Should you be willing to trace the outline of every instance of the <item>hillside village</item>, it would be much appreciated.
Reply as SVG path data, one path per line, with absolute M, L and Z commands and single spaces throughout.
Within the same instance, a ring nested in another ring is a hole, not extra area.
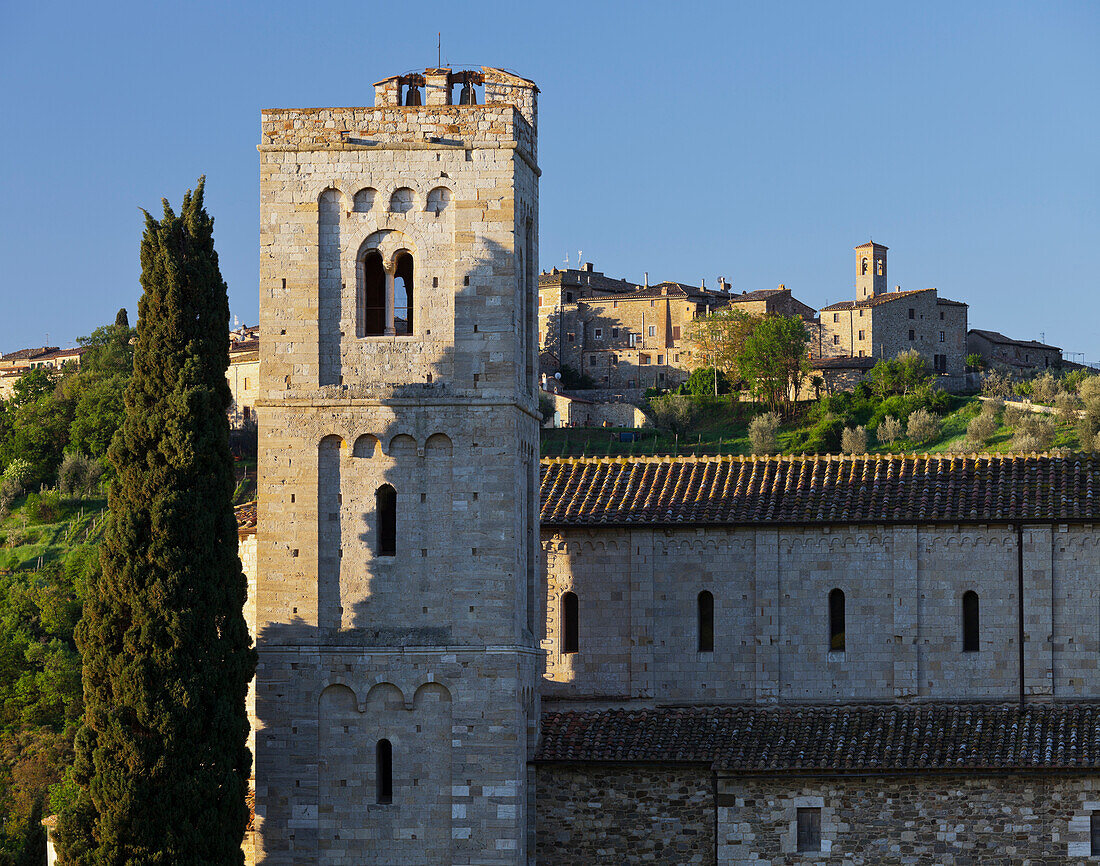
M 265 109 L 260 125 L 260 323 L 228 333 L 231 427 L 248 434 L 255 453 L 238 455 L 237 549 L 248 590 L 243 611 L 260 660 L 246 700 L 252 765 L 244 862 L 269 866 L 697 864 L 1089 862 L 1100 855 L 1100 643 L 1095 614 L 1100 558 L 1100 376 L 1063 359 L 1059 348 L 969 327 L 967 301 L 888 284 L 887 247 L 870 241 L 854 248 L 854 296 L 816 310 L 788 291 L 610 279 L 592 266 L 539 273 L 538 86 L 499 67 L 434 67 L 378 80 L 371 107 Z M 88 347 L 17 349 L 0 360 L 16 428 L 67 413 L 32 462 L 13 453 L 31 435 L 5 445 L 1 640 L 15 678 L 6 695 L 7 839 L 29 838 L 73 800 L 72 741 L 81 713 L 80 660 L 72 638 L 85 586 L 98 575 L 106 444 L 78 423 L 82 406 L 114 425 L 134 339 L 124 310 Z M 720 380 L 690 336 L 696 321 L 726 310 L 798 325 L 800 388 L 766 400 Z M 711 421 L 719 431 L 706 450 L 701 429 Z

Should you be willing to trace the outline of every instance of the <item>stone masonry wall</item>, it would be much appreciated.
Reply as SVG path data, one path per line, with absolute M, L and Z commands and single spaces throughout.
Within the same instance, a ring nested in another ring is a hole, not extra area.
M 545 700 L 633 699 L 684 702 L 952 699 L 1016 699 L 1020 689 L 1017 543 L 1022 540 L 1024 559 L 1024 648 L 1026 693 L 1035 697 L 1086 698 L 1100 696 L 1099 644 L 1092 587 L 1100 570 L 1100 548 L 1093 525 L 1024 526 L 1019 539 L 1014 528 L 1002 526 L 905 526 L 770 528 L 543 530 L 546 563 Z M 962 652 L 961 599 L 968 589 L 979 593 L 980 651 Z M 579 651 L 565 654 L 561 647 L 561 599 L 567 591 L 578 595 Z M 828 595 L 835 588 L 845 592 L 845 651 L 829 650 Z M 698 651 L 697 599 L 704 589 L 714 597 L 714 649 Z
M 988 864 L 1082 864 L 1096 862 L 1089 854 L 1089 814 L 1100 808 L 1100 780 L 1081 776 L 1029 775 L 976 777 L 928 775 L 924 776 L 835 779 L 749 778 L 720 778 L 718 785 L 718 863 L 724 866 L 774 866 L 809 862 L 850 866 L 932 863 L 953 866 Z M 795 830 L 797 808 L 821 808 L 821 853 L 797 853 Z
M 537 767 L 537 797 L 536 862 L 556 866 L 595 866 L 599 864 L 667 864 L 673 866 L 714 863 L 714 801 L 711 775 L 705 767 L 544 765 Z

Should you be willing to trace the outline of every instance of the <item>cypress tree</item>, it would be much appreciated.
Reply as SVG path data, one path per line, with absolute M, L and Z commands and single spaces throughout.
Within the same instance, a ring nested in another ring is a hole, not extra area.
M 228 299 L 213 242 L 213 221 L 203 208 L 204 179 L 200 178 L 194 193 L 188 192 L 178 217 L 165 199 L 160 221 L 147 214 L 141 247 L 142 285 L 132 377 L 125 394 L 126 415 L 108 451 L 118 477 L 110 493 L 110 519 L 101 548 L 101 575 L 88 586 L 84 614 L 76 636 L 83 655 L 85 718 L 78 738 L 74 777 L 81 788 L 75 804 L 63 813 L 59 836 L 68 862 L 86 864 L 242 864 L 240 847 L 248 816 L 245 799 L 251 763 L 245 697 L 256 663 L 242 611 L 247 586 L 238 556 L 236 523 L 232 505 L 234 478 L 228 440 Z

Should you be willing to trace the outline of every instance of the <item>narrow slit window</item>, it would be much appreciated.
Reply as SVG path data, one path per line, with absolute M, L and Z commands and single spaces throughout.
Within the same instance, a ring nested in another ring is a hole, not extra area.
M 392 757 L 392 743 L 387 739 L 382 739 L 377 742 L 376 753 L 376 803 L 381 804 L 392 804 L 393 794 Z
M 377 489 L 375 495 L 377 527 L 377 542 L 378 556 L 394 556 L 396 552 L 396 490 L 388 484 Z
M 846 648 L 845 633 L 845 597 L 843 591 L 835 587 L 830 593 L 828 598 L 829 610 L 829 650 L 835 652 L 844 652 Z
M 979 619 L 979 597 L 974 591 L 967 591 L 963 596 L 962 602 L 963 624 L 963 652 L 978 652 L 980 648 Z
M 578 598 L 574 592 L 566 592 L 562 597 L 562 652 L 569 654 L 578 652 L 579 644 L 579 621 Z
M 697 601 L 698 617 L 698 652 L 713 652 L 714 646 L 714 602 L 712 593 L 705 590 L 699 593 Z

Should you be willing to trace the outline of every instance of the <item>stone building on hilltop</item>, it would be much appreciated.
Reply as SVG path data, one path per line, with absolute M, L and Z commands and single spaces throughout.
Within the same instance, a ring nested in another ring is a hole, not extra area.
M 1035 341 L 1026 341 L 1014 339 L 995 331 L 979 329 L 970 329 L 967 335 L 967 354 L 979 354 L 988 366 L 1002 365 L 1019 372 L 1031 372 L 1049 369 L 1059 369 L 1063 366 L 1062 348 Z
M 1088 862 L 1100 854 L 1100 632 L 1097 628 L 1100 463 L 1093 456 L 1013 455 L 551 459 L 540 463 L 536 393 L 538 180 L 536 86 L 510 72 L 433 69 L 379 81 L 374 107 L 271 110 L 262 114 L 259 498 L 256 516 L 242 515 L 241 546 L 260 661 L 250 702 L 255 750 L 255 829 L 245 846 L 263 864 L 691 864 Z M 934 334 L 940 305 L 933 291 L 922 299 L 922 335 Z M 872 292 L 853 311 L 919 303 Z
M 946 378 L 944 384 L 950 386 L 961 379 L 966 370 L 968 304 L 939 297 L 935 288 L 902 291 L 899 285 L 892 292 L 887 290 L 887 247 L 871 242 L 856 247 L 856 300 L 830 304 L 820 310 L 820 326 L 813 352 L 815 359 L 866 358 L 877 360 L 894 357 L 900 352 L 910 350 L 919 352 L 936 375 Z

